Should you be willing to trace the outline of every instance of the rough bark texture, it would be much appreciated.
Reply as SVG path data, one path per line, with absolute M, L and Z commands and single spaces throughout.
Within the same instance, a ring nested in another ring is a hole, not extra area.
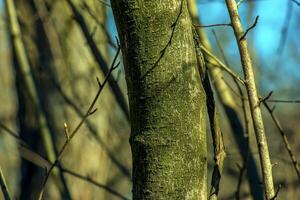
M 177 0 L 151 1 L 125 0 L 113 0 L 112 5 L 115 18 L 117 23 L 125 65 L 131 115 L 132 131 L 130 140 L 133 157 L 133 199 L 206 199 L 207 187 L 207 179 L 206 164 L 207 160 L 206 149 L 206 111 L 204 90 L 200 82 L 200 76 L 198 70 L 192 34 L 192 27 L 187 8 L 186 1 Z
M 232 134 L 238 147 L 240 153 L 244 159 L 248 156 L 248 161 L 246 165 L 247 169 L 246 171 L 251 193 L 252 197 L 256 200 L 263 200 L 263 193 L 262 188 L 260 182 L 260 175 L 257 168 L 255 159 L 252 154 L 247 155 L 248 149 L 248 142 L 245 136 L 245 132 L 243 128 L 241 120 L 238 114 L 238 107 L 236 101 L 231 93 L 230 88 L 227 86 L 223 76 L 221 68 L 213 66 L 219 64 L 210 57 L 204 54 L 205 60 L 208 60 L 207 64 L 210 76 L 213 78 L 214 87 L 224 109 L 226 115 L 228 119 L 232 130 Z M 188 0 L 188 4 L 190 13 L 194 24 L 201 24 L 198 13 L 197 9 L 196 0 Z M 205 31 L 203 28 L 197 27 L 196 29 L 198 33 L 200 38 L 200 42 L 210 51 L 212 51 L 212 48 Z

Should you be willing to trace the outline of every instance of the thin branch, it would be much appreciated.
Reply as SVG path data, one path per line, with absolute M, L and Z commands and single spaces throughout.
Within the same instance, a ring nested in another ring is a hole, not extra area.
M 289 155 L 298 178 L 299 183 L 300 181 L 300 168 L 299 163 L 296 158 L 292 151 L 291 147 L 287 138 L 286 134 L 283 129 L 278 119 L 274 113 L 274 108 L 272 108 L 268 105 L 269 99 L 271 96 L 273 92 L 271 92 L 265 97 L 260 99 L 261 103 L 262 102 L 269 113 L 273 121 L 281 135 L 286 149 Z M 235 94 L 243 101 L 247 101 L 248 99 L 242 96 L 241 96 L 235 91 L 231 88 L 234 94 Z
M 125 166 L 115 157 L 114 153 L 110 151 L 108 147 L 103 140 L 99 136 L 97 128 L 92 123 L 88 118 L 86 121 L 86 125 L 89 131 L 102 148 L 107 154 L 110 159 L 111 159 L 112 163 L 116 165 L 116 166 L 120 171 L 126 178 L 131 179 L 130 170 Z M 80 108 L 63 90 L 61 86 L 55 78 L 55 77 L 50 74 L 52 73 L 47 73 L 47 74 L 51 80 L 55 88 L 61 96 L 66 104 L 71 107 L 80 118 L 84 118 L 85 114 Z M 117 51 L 118 52 L 120 51 L 120 47 Z M 100 80 L 98 83 L 99 84 Z
M 278 103 L 295 103 L 296 104 L 300 103 L 300 100 L 286 100 L 272 99 L 268 99 L 267 102 Z
M 247 32 L 244 34 L 243 28 L 240 20 L 237 5 L 235 0 L 226 0 L 226 4 L 228 12 L 229 13 L 237 44 L 239 48 L 240 57 L 244 72 L 246 89 L 248 94 L 249 101 L 252 119 L 256 136 L 258 146 L 263 177 L 263 181 L 265 192 L 266 199 L 272 199 L 275 195 L 272 168 L 267 140 L 265 132 L 261 109 L 260 110 L 259 103 L 260 103 L 257 91 L 251 58 L 248 48 L 247 41 L 244 36 Z M 251 27 L 250 28 L 247 30 L 251 30 Z M 255 25 L 251 26 L 255 27 Z
M 204 46 L 200 46 L 201 50 L 203 50 L 203 52 L 209 56 L 214 60 L 216 61 L 218 65 L 214 64 L 215 63 L 211 63 L 209 64 L 216 66 L 214 67 L 219 67 L 226 72 L 232 77 L 245 86 L 245 81 L 235 72 L 229 67 L 228 68 L 228 64 L 223 63 L 221 60 L 206 48 Z M 293 103 L 297 104 L 300 103 L 300 100 L 293 100 L 275 99 L 267 99 L 267 102 L 278 103 Z M 247 98 L 244 99 L 248 100 Z M 259 98 L 261 98 L 260 95 Z M 236 91 L 235 93 L 237 93 Z
M 95 104 L 99 97 L 104 87 L 111 75 L 112 71 L 118 67 L 120 63 L 119 63 L 115 65 L 119 52 L 120 51 L 118 51 L 113 61 L 110 69 L 108 73 L 105 78 L 104 82 L 100 85 L 96 95 L 95 96 L 85 115 L 79 123 L 75 128 L 70 135 L 69 140 L 66 140 L 58 154 L 56 159 L 54 163 L 52 164 L 50 168 L 47 172 L 45 179 L 44 179 L 41 191 L 39 195 L 39 200 L 41 200 L 43 196 L 44 190 L 45 187 L 48 179 L 51 173 L 54 168 L 59 162 L 63 155 L 63 153 L 66 148 L 71 141 L 79 130 L 88 117 L 93 113 L 94 108 Z
M 21 157 L 22 157 L 26 160 L 34 164 L 43 168 L 48 167 L 50 167 L 51 160 L 50 162 L 49 159 L 39 153 L 34 151 L 23 139 L 18 136 L 19 135 L 4 125 L 0 123 L 0 126 L 4 131 L 15 139 L 17 140 L 19 146 L 19 150 Z
M 292 163 L 297 175 L 299 183 L 300 183 L 300 167 L 298 162 L 294 154 L 293 153 L 287 137 L 286 134 L 283 129 L 278 119 L 275 115 L 274 113 L 274 109 L 271 109 L 267 102 L 265 101 L 263 101 L 264 106 L 265 106 L 269 113 L 272 119 L 278 130 L 281 135 L 283 142 L 292 162 Z
M 105 26 L 102 22 L 99 21 L 99 19 L 93 12 L 86 3 L 85 1 L 83 4 L 83 5 L 84 8 L 87 12 L 98 25 L 99 26 L 100 26 L 104 33 L 108 41 L 108 44 L 115 49 L 117 49 L 117 47 L 115 43 L 113 41 Z
M 6 126 L 4 124 L 0 123 L 0 128 L 1 128 L 6 131 L 6 132 L 17 140 L 20 144 L 21 145 L 25 147 L 29 147 L 28 148 L 30 147 L 23 141 L 22 140 L 19 136 L 12 131 Z
M 214 66 L 219 67 L 221 67 L 221 69 L 225 70 L 225 71 L 240 82 L 244 85 L 245 85 L 244 80 L 241 79 L 243 78 L 241 78 L 226 65 L 221 61 L 213 54 L 203 46 L 200 46 L 201 50 L 203 50 L 205 54 L 206 54 L 215 60 L 215 61 L 219 64 Z M 212 62 L 211 64 L 213 64 Z
M 194 24 L 195 27 L 204 28 L 221 27 L 219 26 L 231 26 L 229 27 L 233 26 L 229 23 L 219 23 L 221 24 L 216 24 L 206 25 L 202 25 Z
M 3 175 L 1 167 L 0 168 L 0 183 L 3 194 L 5 200 L 11 200 L 11 197 L 9 193 L 7 185 L 5 179 L 4 175 Z
M 92 184 L 93 185 L 98 187 L 99 188 L 105 189 L 107 191 L 111 194 L 117 197 L 118 197 L 123 200 L 130 200 L 123 195 L 111 188 L 106 185 L 100 183 L 96 181 L 90 177 L 84 176 L 72 171 L 63 168 L 62 170 L 66 173 L 82 180 Z
M 160 54 L 158 58 L 151 68 L 150 69 L 146 71 L 144 75 L 142 75 L 141 80 L 142 80 L 157 67 L 160 61 L 163 57 L 165 55 L 166 51 L 171 44 L 173 39 L 174 34 L 181 15 L 182 15 L 183 3 L 184 0 L 181 0 L 180 9 L 179 7 L 179 12 L 174 22 L 172 23 L 171 27 L 172 29 L 170 37 L 167 43 L 164 47 L 160 52 Z
M 0 127 L 8 134 L 15 138 L 19 143 L 22 148 L 20 152 L 22 157 L 28 161 L 34 164 L 43 168 L 51 167 L 53 164 L 47 158 L 31 149 L 29 145 L 24 141 L 13 131 L 8 128 L 4 125 L 0 124 Z M 122 195 L 118 192 L 114 190 L 109 187 L 98 182 L 89 177 L 86 177 L 76 172 L 70 170 L 66 168 L 61 167 L 60 169 L 62 172 L 78 178 L 91 184 L 99 188 L 104 189 L 110 193 L 114 195 L 119 197 L 124 200 L 128 200 L 127 198 Z M 39 160 L 39 162 L 36 161 Z
M 66 0 L 72 11 L 74 16 L 74 19 L 80 27 L 83 34 L 91 51 L 93 56 L 99 67 L 103 73 L 103 74 L 107 74 L 109 71 L 109 67 L 105 61 L 95 42 L 91 36 L 87 25 L 84 18 L 74 4 L 72 0 Z M 129 123 L 130 117 L 129 111 L 125 95 L 123 94 L 121 89 L 120 87 L 114 79 L 112 75 L 108 80 L 109 85 L 116 100 L 123 112 L 126 117 L 126 119 Z
M 243 40 L 247 35 L 249 31 L 256 27 L 257 24 L 259 19 L 259 16 L 256 16 L 254 23 L 249 27 L 246 31 L 240 38 L 240 40 Z
M 229 67 L 229 63 L 225 55 L 224 49 L 222 47 L 220 40 L 218 38 L 216 33 L 214 29 L 212 29 L 212 32 L 214 36 L 215 40 L 219 50 L 220 50 L 220 52 L 224 61 L 227 67 L 228 65 Z

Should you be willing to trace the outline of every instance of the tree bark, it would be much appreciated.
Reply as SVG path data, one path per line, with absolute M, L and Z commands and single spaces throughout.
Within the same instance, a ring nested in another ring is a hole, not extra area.
M 207 199 L 207 185 L 206 124 L 206 115 L 205 94 L 201 84 L 198 70 L 192 31 L 192 25 L 187 8 L 186 1 L 182 0 L 147 1 L 127 0 L 112 0 L 112 6 L 119 33 L 125 66 L 130 107 L 132 131 L 130 140 L 133 159 L 133 199 Z
M 227 86 L 223 76 L 221 68 L 213 66 L 219 64 L 210 57 L 204 54 L 205 59 L 208 61 L 207 64 L 210 76 L 213 78 L 214 87 L 218 96 L 223 107 L 228 120 L 229 120 L 230 126 L 232 130 L 232 134 L 238 147 L 239 151 L 242 156 L 244 160 L 248 160 L 246 165 L 247 169 L 246 171 L 251 193 L 252 197 L 256 200 L 263 200 L 263 192 L 262 188 L 260 184 L 260 175 L 257 168 L 255 159 L 253 155 L 248 153 L 250 151 L 250 147 L 248 144 L 248 135 L 246 138 L 241 120 L 238 114 L 238 107 L 229 87 Z M 188 4 L 190 13 L 194 24 L 201 24 L 200 21 L 197 9 L 196 0 L 188 0 Z M 209 51 L 212 51 L 212 48 L 206 33 L 203 28 L 197 27 L 196 29 L 199 35 L 200 41 Z

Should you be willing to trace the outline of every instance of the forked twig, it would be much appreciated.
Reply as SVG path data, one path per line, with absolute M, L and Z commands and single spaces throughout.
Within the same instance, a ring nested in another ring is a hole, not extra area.
M 240 57 L 242 65 L 245 78 L 245 84 L 248 95 L 251 114 L 257 142 L 258 146 L 259 153 L 262 172 L 263 178 L 263 183 L 265 191 L 265 195 L 266 199 L 270 199 L 274 197 L 275 194 L 272 170 L 272 166 L 270 158 L 269 149 L 265 131 L 264 127 L 264 123 L 261 110 L 259 104 L 260 103 L 254 76 L 253 65 L 245 36 L 248 31 L 255 27 L 256 23 L 255 23 L 244 33 L 242 25 L 240 20 L 239 15 L 237 4 L 235 0 L 225 0 L 228 12 L 229 13 L 236 40 L 239 50 Z M 258 19 L 256 17 L 256 22 Z
M 297 175 L 299 183 L 300 183 L 300 169 L 299 164 L 294 154 L 293 153 L 287 137 L 286 134 L 283 129 L 278 119 L 274 113 L 274 109 L 270 108 L 270 107 L 266 101 L 263 101 L 264 106 L 265 106 L 269 113 L 273 121 L 282 137 L 283 142 L 288 153 L 292 162 L 292 163 Z
M 256 16 L 254 23 L 251 25 L 241 37 L 240 40 L 243 40 L 245 38 L 249 31 L 256 27 L 259 17 L 260 16 Z

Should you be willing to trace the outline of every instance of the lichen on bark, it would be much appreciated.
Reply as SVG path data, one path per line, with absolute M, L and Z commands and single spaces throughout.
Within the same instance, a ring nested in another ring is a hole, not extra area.
M 148 1 L 144 0 L 112 0 L 112 6 L 117 25 L 121 43 L 125 67 L 130 107 L 131 123 L 132 132 L 130 141 L 132 150 L 133 162 L 133 199 L 206 199 L 207 188 L 206 123 L 206 115 L 205 96 L 198 71 L 192 31 L 192 25 L 185 0 Z

